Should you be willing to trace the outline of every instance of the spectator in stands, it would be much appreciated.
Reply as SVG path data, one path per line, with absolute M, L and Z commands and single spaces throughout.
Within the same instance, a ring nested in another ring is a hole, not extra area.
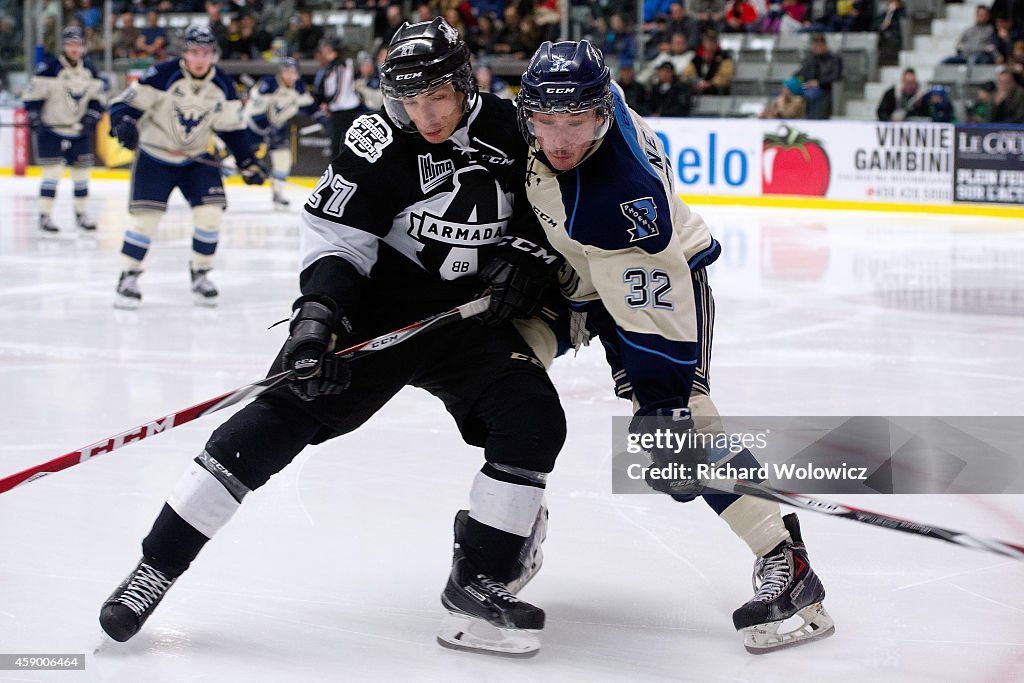
M 874 0 L 826 0 L 826 18 L 825 27 L 828 32 L 866 31 L 871 29 L 874 16 Z
M 962 32 L 956 45 L 957 55 L 945 59 L 943 63 L 993 64 L 994 58 L 991 49 L 991 43 L 995 30 L 992 24 L 989 8 L 983 5 L 977 5 L 975 12 L 975 24 Z
M 779 95 L 773 99 L 759 116 L 759 118 L 796 119 L 806 119 L 806 101 L 803 96 L 803 86 L 799 79 L 791 77 L 784 81 Z
M 691 86 L 677 77 L 671 62 L 662 62 L 656 69 L 655 81 L 650 90 L 649 105 L 650 112 L 648 116 L 661 117 L 686 117 L 691 114 L 693 103 L 693 92 Z
M 831 52 L 824 35 L 816 32 L 812 37 L 810 53 L 805 57 L 800 67 L 793 75 L 803 81 L 804 97 L 807 101 L 808 119 L 827 119 L 831 117 L 834 105 L 832 96 L 833 84 L 842 79 L 843 69 L 841 57 Z
M 307 9 L 299 11 L 298 24 L 286 35 L 291 45 L 291 55 L 298 59 L 312 59 L 316 53 L 319 45 L 325 36 L 323 28 L 313 24 L 312 12 Z
M 158 62 L 164 59 L 168 42 L 166 30 L 159 25 L 159 15 L 157 11 L 152 10 L 146 13 L 146 25 L 141 31 L 135 45 L 138 56 L 152 58 Z
M 690 5 L 690 10 L 693 15 L 698 21 L 702 35 L 709 30 L 715 30 L 723 18 L 725 6 L 725 0 L 691 0 Z
M 1016 82 L 1010 69 L 1002 67 L 997 74 L 996 87 L 993 97 L 992 122 L 997 123 L 1024 123 L 1024 88 Z
M 112 33 L 112 50 L 114 58 L 123 58 L 134 57 L 136 54 L 136 45 L 141 34 L 140 30 L 134 25 L 134 14 L 130 12 L 124 12 L 118 18 Z
M 637 75 L 637 80 L 649 87 L 654 81 L 656 68 L 661 64 L 667 62 L 671 63 L 676 74 L 685 74 L 695 55 L 694 51 L 690 49 L 688 39 L 684 33 L 675 33 L 670 36 L 669 42 L 661 47 L 659 51 Z
M 922 99 L 927 111 L 926 115 L 932 122 L 955 123 L 956 119 L 952 100 L 945 86 L 937 85 L 931 87 L 925 94 Z
M 520 44 L 520 14 L 518 8 L 515 4 L 510 3 L 505 8 L 503 17 L 504 21 L 499 27 L 493 43 L 494 53 L 507 55 L 513 53 L 513 46 Z
M 644 0 L 643 5 L 643 18 L 645 30 L 660 18 L 666 18 L 670 13 L 670 6 L 673 0 Z
M 272 2 L 267 2 L 258 16 L 258 22 L 261 28 L 270 34 L 271 38 L 283 37 L 288 28 L 291 17 L 295 15 L 296 5 L 296 0 L 276 0 Z
M 243 39 L 247 40 L 249 44 L 249 49 L 246 58 L 251 59 L 265 59 L 272 46 L 273 40 L 273 36 L 263 28 L 257 24 L 257 18 L 255 14 L 251 12 L 244 12 L 240 19 Z
M 428 22 L 433 20 L 438 14 L 432 5 L 424 2 L 418 5 L 415 10 L 415 23 Z
M 506 99 L 512 100 L 515 96 L 507 82 L 500 78 L 494 77 L 493 68 L 490 63 L 486 61 L 482 61 L 476 66 L 475 73 L 479 91 L 493 94 Z
M 75 13 L 75 17 L 84 29 L 95 29 L 101 25 L 102 14 L 99 8 L 94 7 L 91 0 L 79 0 L 79 7 Z
M 996 89 L 996 85 L 994 81 L 988 81 L 978 85 L 974 102 L 967 107 L 967 121 L 971 123 L 991 123 L 993 114 L 993 94 Z
M 1014 40 L 1014 33 L 1012 29 L 1012 21 L 1007 17 L 1001 17 L 997 16 L 994 21 L 994 32 L 987 49 L 993 57 L 993 63 L 1001 65 L 1006 63 L 1009 60 Z
M 899 51 L 903 48 L 902 39 L 903 23 L 906 19 L 906 10 L 901 0 L 887 0 L 885 11 L 877 16 L 877 31 L 879 35 L 879 53 L 883 62 L 889 63 L 897 60 Z
M 385 11 L 385 26 L 380 36 L 383 45 L 389 45 L 392 38 L 404 22 L 401 6 L 398 4 L 390 4 Z
M 799 0 L 771 0 L 766 11 L 757 26 L 758 33 L 770 34 L 783 33 L 796 33 L 810 24 L 807 19 L 807 6 Z
M 476 25 L 470 29 L 467 43 L 472 53 L 477 56 L 495 54 L 494 46 L 497 33 L 497 29 L 493 17 L 489 14 L 481 14 L 477 19 Z M 388 44 L 389 40 L 383 43 Z
M 691 84 L 695 92 L 700 95 L 727 95 L 730 91 L 735 69 L 734 61 L 728 51 L 722 50 L 718 42 L 718 34 L 716 30 L 710 29 L 703 34 L 702 43 L 683 75 L 683 80 Z
M 240 16 L 232 19 L 229 23 L 226 38 L 226 43 L 223 55 L 224 58 L 230 60 L 249 60 L 253 47 L 253 38 L 251 30 L 247 33 L 244 29 L 243 24 L 243 18 Z
M 9 63 L 17 61 L 22 55 L 23 48 L 21 35 L 18 32 L 12 19 L 7 16 L 0 16 L 0 63 Z
M 609 19 L 608 31 L 601 40 L 596 41 L 597 46 L 606 58 L 615 61 L 635 58 L 635 33 L 632 22 L 622 13 L 614 13 Z
M 1024 40 L 1016 40 L 1013 45 L 1009 61 L 1008 62 L 1008 67 L 1019 85 L 1024 86 Z
M 659 32 L 653 35 L 651 42 L 656 45 L 662 43 L 668 43 L 672 34 L 681 33 L 685 35 L 689 45 L 697 45 L 700 41 L 700 35 L 701 31 L 699 22 L 693 17 L 689 15 L 683 2 L 675 1 L 669 5 L 669 12 Z M 681 70 L 677 68 L 677 73 L 681 73 Z
M 623 92 L 627 105 L 643 117 L 650 114 L 650 97 L 646 86 L 636 80 L 633 60 L 624 60 L 619 63 L 617 82 Z
M 526 15 L 520 21 L 519 36 L 519 40 L 518 44 L 514 45 L 512 53 L 513 57 L 517 59 L 529 59 L 544 40 L 544 30 L 532 15 Z
M 902 121 L 910 117 L 922 117 L 928 115 L 927 104 L 924 100 L 924 93 L 921 89 L 914 68 L 908 68 L 903 71 L 900 83 L 893 86 L 884 92 L 876 111 L 878 121 Z
M 465 41 L 467 37 L 467 27 L 462 18 L 462 16 L 457 7 L 449 7 L 442 12 L 442 15 L 447 22 L 455 29 L 461 39 Z
M 227 42 L 227 27 L 224 23 L 220 4 L 215 0 L 207 0 L 204 7 L 208 22 L 212 32 L 217 41 L 217 44 L 222 54 L 226 52 Z
M 730 0 L 725 7 L 724 14 L 719 30 L 724 33 L 747 33 L 755 28 L 758 18 L 758 11 L 749 0 Z

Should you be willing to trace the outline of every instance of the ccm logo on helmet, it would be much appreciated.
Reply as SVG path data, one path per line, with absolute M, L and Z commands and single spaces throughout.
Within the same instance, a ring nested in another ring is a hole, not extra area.
M 545 88 L 545 92 L 549 94 L 566 94 L 573 93 L 576 88 L 574 87 L 548 87 L 550 88 Z
M 406 80 L 416 78 L 422 76 L 422 72 L 415 72 L 417 73 L 399 74 L 395 76 L 395 81 Z

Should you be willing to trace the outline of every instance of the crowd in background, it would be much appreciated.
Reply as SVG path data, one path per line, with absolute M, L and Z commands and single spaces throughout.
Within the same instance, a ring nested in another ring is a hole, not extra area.
M 638 9 L 634 0 L 436 0 L 408 3 L 379 0 L 347 0 L 341 4 L 305 2 L 301 0 L 116 0 L 111 20 L 113 58 L 160 60 L 175 52 L 176 31 L 167 29 L 166 13 L 205 13 L 217 35 L 222 59 L 275 61 L 288 57 L 315 59 L 320 42 L 334 31 L 314 21 L 314 13 L 323 9 L 357 9 L 373 13 L 372 40 L 360 45 L 345 44 L 363 75 L 363 87 L 374 82 L 380 50 L 404 21 L 425 21 L 442 14 L 470 44 L 488 89 L 510 97 L 516 85 L 494 76 L 490 64 L 503 59 L 527 59 L 543 41 L 559 38 L 562 2 L 569 2 L 574 21 L 582 23 L 581 32 L 605 53 L 632 106 L 646 116 L 689 116 L 701 95 L 730 95 L 738 57 L 722 47 L 722 38 L 736 33 L 767 35 L 808 32 L 812 36 L 801 64 L 769 100 L 763 116 L 791 116 L 798 112 L 809 118 L 829 118 L 833 112 L 832 85 L 844 79 L 842 57 L 830 50 L 820 32 L 877 32 L 881 63 L 891 62 L 902 46 L 908 14 L 903 0 L 642 0 L 642 41 L 638 45 L 636 27 Z M 978 6 L 975 26 L 966 29 L 945 62 L 1004 64 L 1018 89 L 1024 84 L 1024 1 L 996 0 L 992 5 Z M 58 23 L 80 23 L 86 31 L 90 55 L 95 59 L 105 53 L 101 0 L 49 0 L 45 14 L 43 44 L 47 53 L 56 50 Z M 16 62 L 24 58 L 19 19 L 22 5 L 14 0 L 0 0 L 0 48 L 0 62 Z M 894 111 L 945 121 L 948 108 L 931 88 L 911 95 L 902 82 L 895 86 L 897 98 L 918 97 L 909 109 L 895 107 Z M 988 107 L 987 99 L 1007 99 L 999 79 L 968 95 L 972 120 L 990 120 L 986 112 L 1007 110 L 1014 121 L 1016 107 Z M 633 69 L 639 59 L 646 65 L 641 69 Z M 1019 99 L 1011 87 L 1010 101 Z

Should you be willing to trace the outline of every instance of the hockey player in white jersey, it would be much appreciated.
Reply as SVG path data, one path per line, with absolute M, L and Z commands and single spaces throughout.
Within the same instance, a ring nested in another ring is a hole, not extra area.
M 297 60 L 289 58 L 282 61 L 278 73 L 263 77 L 251 93 L 245 109 L 247 124 L 254 137 L 254 144 L 266 144 L 266 158 L 270 159 L 271 181 L 274 207 L 287 208 L 290 203 L 284 195 L 284 185 L 289 176 L 293 161 L 289 133 L 289 123 L 299 112 L 311 117 L 318 111 L 312 95 L 301 78 Z
M 705 268 L 717 259 L 721 248 L 700 216 L 690 211 L 673 189 L 673 173 L 657 135 L 625 103 L 621 91 L 612 84 L 601 54 L 587 41 L 542 44 L 528 65 L 517 100 L 520 128 L 531 148 L 527 174 L 527 195 L 553 246 L 574 270 L 564 278 L 563 290 L 577 309 L 587 314 L 587 328 L 601 339 L 616 383 L 616 394 L 633 401 L 634 416 L 630 431 L 651 431 L 651 422 L 692 429 L 694 416 L 704 430 L 716 429 L 718 413 L 710 398 L 709 369 L 714 306 Z M 706 493 L 697 481 L 680 480 L 658 487 L 683 503 L 701 496 L 755 554 L 755 596 L 733 613 L 734 627 L 744 633 L 746 650 L 756 654 L 824 637 L 834 632 L 833 623 L 822 605 L 825 591 L 809 563 L 795 514 L 782 517 L 778 504 L 746 496 Z M 758 467 L 749 451 L 742 451 L 729 462 L 736 467 Z M 657 464 L 672 463 L 678 456 L 655 448 L 651 454 Z M 803 623 L 793 631 L 779 632 L 782 622 L 798 614 Z
M 51 217 L 58 184 L 63 175 L 65 164 L 69 166 L 74 188 L 74 210 L 78 227 L 86 231 L 95 231 L 96 225 L 87 218 L 88 182 L 94 156 L 93 149 L 96 126 L 103 114 L 106 84 L 92 64 L 84 58 L 85 46 L 83 29 L 78 26 L 68 26 L 63 33 L 63 54 L 39 63 L 24 95 L 24 100 L 30 126 L 36 133 L 38 163 L 42 169 L 39 228 L 46 233 L 55 233 L 60 230 Z
M 183 58 L 170 60 L 152 67 L 114 101 L 110 107 L 111 131 L 127 149 L 138 149 L 131 173 L 131 195 L 129 207 L 133 225 L 126 230 L 122 250 L 124 264 L 118 284 L 115 307 L 136 308 L 142 300 L 138 282 L 143 262 L 175 186 L 191 204 L 194 227 L 190 267 L 191 287 L 198 305 L 215 306 L 219 293 L 207 275 L 212 268 L 226 203 L 221 174 L 208 150 L 212 134 L 215 130 L 234 155 L 245 183 L 260 185 L 266 174 L 257 159 L 246 129 L 242 105 L 230 76 L 215 64 L 217 40 L 208 26 L 192 25 L 185 30 Z

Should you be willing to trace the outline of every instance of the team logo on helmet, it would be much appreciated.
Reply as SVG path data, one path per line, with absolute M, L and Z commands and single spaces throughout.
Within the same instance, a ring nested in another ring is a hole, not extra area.
M 571 60 L 565 58 L 557 55 L 552 55 L 552 61 L 548 72 L 566 72 L 570 71 L 571 65 Z
M 460 40 L 458 32 L 449 24 L 445 21 L 439 22 L 439 29 L 443 35 L 447 38 L 449 44 L 454 45 Z

